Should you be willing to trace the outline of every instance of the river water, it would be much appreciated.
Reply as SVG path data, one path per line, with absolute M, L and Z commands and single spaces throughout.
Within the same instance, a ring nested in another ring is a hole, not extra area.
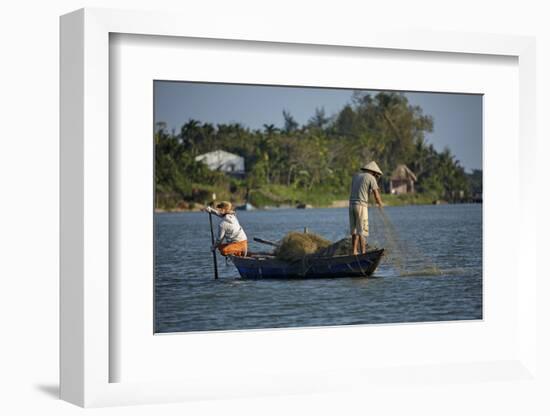
M 369 208 L 370 230 L 369 244 L 394 249 L 382 262 L 372 278 L 347 278 L 312 280 L 242 280 L 234 266 L 218 256 L 219 280 L 214 279 L 208 214 L 200 212 L 170 213 L 156 214 L 155 293 L 155 332 L 176 332 L 362 324 L 464 320 L 482 319 L 482 204 L 477 204 L 387 207 L 384 212 L 396 231 L 401 250 L 397 250 L 387 238 L 387 230 L 377 209 Z M 335 242 L 348 234 L 348 208 L 328 209 L 287 209 L 238 212 L 238 218 L 249 238 L 249 251 L 265 251 L 268 247 L 251 241 L 253 236 L 276 241 L 292 230 L 303 231 L 304 227 Z

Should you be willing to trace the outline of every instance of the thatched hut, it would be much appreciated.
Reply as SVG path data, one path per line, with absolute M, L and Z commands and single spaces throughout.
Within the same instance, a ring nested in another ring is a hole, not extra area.
M 390 178 L 390 194 L 399 194 L 414 193 L 414 184 L 417 180 L 416 176 L 406 165 L 402 164 L 396 167 L 392 174 Z

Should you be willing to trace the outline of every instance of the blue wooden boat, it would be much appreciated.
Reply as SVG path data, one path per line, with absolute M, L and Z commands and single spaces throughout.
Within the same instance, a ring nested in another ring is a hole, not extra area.
M 255 254 L 245 257 L 230 257 L 242 278 L 249 279 L 297 279 L 320 278 L 363 277 L 367 277 L 373 274 L 380 262 L 384 253 L 384 249 L 374 249 L 360 255 L 350 255 L 327 257 L 306 256 L 301 260 L 289 262 L 278 259 L 272 254 Z

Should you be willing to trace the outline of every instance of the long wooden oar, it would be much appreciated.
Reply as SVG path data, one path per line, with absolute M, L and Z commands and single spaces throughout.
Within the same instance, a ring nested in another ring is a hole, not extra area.
M 212 247 L 214 247 L 215 243 L 214 233 L 213 230 L 212 215 L 209 211 L 209 219 L 210 225 L 211 237 Z M 218 279 L 218 275 L 217 260 L 215 248 L 212 251 L 213 257 L 215 277 L 215 279 Z
M 279 244 L 275 242 L 260 238 L 256 237 L 254 237 L 253 240 L 260 243 L 276 247 L 279 247 Z

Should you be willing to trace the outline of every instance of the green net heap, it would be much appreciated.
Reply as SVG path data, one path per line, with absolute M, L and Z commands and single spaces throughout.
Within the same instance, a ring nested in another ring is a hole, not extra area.
M 352 254 L 352 249 L 351 238 L 345 238 L 334 243 L 314 233 L 290 232 L 280 241 L 274 253 L 278 259 L 286 261 L 296 261 L 304 259 L 306 257 L 332 257 Z

